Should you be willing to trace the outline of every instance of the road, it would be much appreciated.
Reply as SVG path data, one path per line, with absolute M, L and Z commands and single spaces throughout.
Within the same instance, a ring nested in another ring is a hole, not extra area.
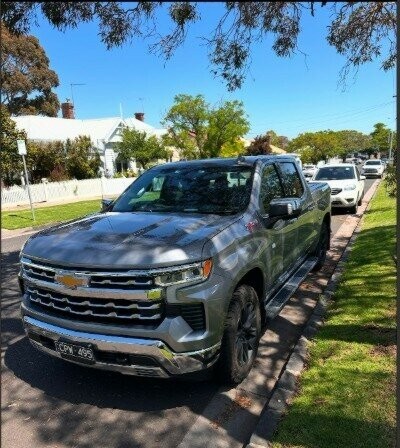
M 196 383 L 173 380 L 158 380 L 138 378 L 94 370 L 58 360 L 41 353 L 31 347 L 24 335 L 19 313 L 20 295 L 16 278 L 19 251 L 27 236 L 2 240 L 2 384 L 2 448 L 64 448 L 85 447 L 130 448 L 177 447 L 207 406 L 219 392 L 218 386 L 210 381 Z M 337 232 L 349 212 L 333 213 L 333 235 Z M 366 192 L 374 180 L 366 180 Z M 288 349 L 282 346 L 280 350 Z M 247 432 L 251 433 L 252 427 Z

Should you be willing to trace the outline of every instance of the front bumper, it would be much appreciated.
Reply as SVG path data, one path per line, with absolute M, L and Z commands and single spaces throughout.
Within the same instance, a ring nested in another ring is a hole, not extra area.
M 331 206 L 334 207 L 353 207 L 357 202 L 357 191 L 342 191 L 342 192 L 336 195 L 331 195 Z
M 25 315 L 23 319 L 24 328 L 31 343 L 38 349 L 56 357 L 63 358 L 55 349 L 55 342 L 60 341 L 86 345 L 90 344 L 93 348 L 96 360 L 94 364 L 87 364 L 83 361 L 68 358 L 67 361 L 96 368 L 114 371 L 139 376 L 167 378 L 203 370 L 213 365 L 218 359 L 220 344 L 201 350 L 179 353 L 173 352 L 166 344 L 159 340 L 88 333 L 69 329 L 47 323 Z

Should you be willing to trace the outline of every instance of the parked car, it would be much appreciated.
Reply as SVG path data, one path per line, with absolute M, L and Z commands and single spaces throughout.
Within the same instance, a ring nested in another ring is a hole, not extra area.
M 381 160 L 375 159 L 371 159 L 373 160 L 367 160 L 362 167 L 361 174 L 362 174 L 366 177 L 378 177 L 382 178 L 385 169 L 385 165 Z
M 308 180 L 313 177 L 317 169 L 317 166 L 312 164 L 306 164 L 304 165 L 303 166 L 303 174 L 307 180 Z
M 29 238 L 21 251 L 19 280 L 22 293 L 22 320 L 29 339 L 36 348 L 70 362 L 147 377 L 170 377 L 212 369 L 223 383 L 238 384 L 248 375 L 256 356 L 263 322 L 276 316 L 311 269 L 320 269 L 324 263 L 330 239 L 331 211 L 329 186 L 322 182 L 308 185 L 293 157 L 254 156 L 235 159 L 215 159 L 170 163 L 151 168 L 136 180 L 114 201 L 104 201 L 102 212 L 38 232 Z
M 351 213 L 356 213 L 358 205 L 361 205 L 364 194 L 365 177 L 361 176 L 357 168 L 354 164 L 330 164 L 319 168 L 312 180 L 312 182 L 324 182 L 328 183 L 331 189 L 331 203 L 332 207 L 342 207 L 351 208 Z

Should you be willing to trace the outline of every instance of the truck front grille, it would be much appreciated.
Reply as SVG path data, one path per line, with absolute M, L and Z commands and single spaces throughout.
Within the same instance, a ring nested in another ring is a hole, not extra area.
M 73 318 L 78 320 L 101 323 L 130 324 L 155 325 L 159 323 L 163 317 L 164 305 L 163 301 L 135 301 L 124 299 L 110 299 L 87 297 L 77 297 L 59 293 L 31 286 L 27 286 L 27 292 L 30 302 L 38 308 L 48 313 L 64 318 Z
M 335 195 L 339 194 L 342 190 L 341 188 L 332 188 L 331 191 L 331 195 Z
M 364 173 L 367 173 L 374 174 L 378 173 L 378 170 L 373 168 L 366 168 L 365 170 L 364 168 Z

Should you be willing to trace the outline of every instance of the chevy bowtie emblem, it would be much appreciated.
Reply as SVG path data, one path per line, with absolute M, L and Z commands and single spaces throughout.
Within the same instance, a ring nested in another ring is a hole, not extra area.
M 70 274 L 59 273 L 55 275 L 55 280 L 56 282 L 65 286 L 72 289 L 76 289 L 79 286 L 87 287 L 89 283 L 89 277 Z

